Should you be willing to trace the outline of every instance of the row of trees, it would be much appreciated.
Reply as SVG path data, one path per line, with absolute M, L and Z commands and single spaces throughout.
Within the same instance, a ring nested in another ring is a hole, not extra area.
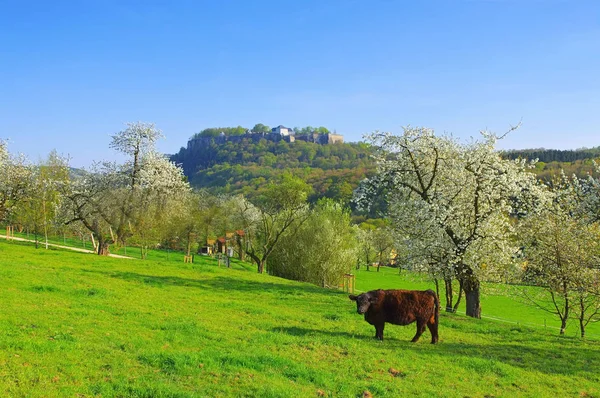
M 191 138 L 202 137 L 215 137 L 223 133 L 229 136 L 236 136 L 245 134 L 249 131 L 255 133 L 267 133 L 271 132 L 271 128 L 267 125 L 258 122 L 252 129 L 240 126 L 234 127 L 217 127 L 207 128 L 196 134 Z M 291 130 L 296 134 L 309 134 L 313 133 L 322 134 L 327 134 L 331 132 L 324 126 L 317 127 L 307 126 L 305 127 L 295 127 Z
M 577 160 L 600 158 L 600 147 L 596 147 L 594 148 L 585 148 L 573 150 L 566 150 L 546 149 L 542 148 L 536 149 L 511 150 L 502 152 L 502 157 L 509 159 L 527 158 L 528 159 L 537 159 L 541 162 L 547 163 L 552 162 L 573 162 Z
M 482 131 L 483 140 L 461 143 L 450 135 L 436 136 L 431 129 L 406 127 L 403 134 L 374 133 L 368 137 L 378 149 L 376 157 L 377 173 L 363 183 L 356 199 L 360 206 L 367 208 L 378 198 L 386 197 L 385 215 L 392 224 L 397 242 L 404 241 L 406 245 L 404 261 L 427 271 L 437 280 L 445 280 L 447 310 L 454 310 L 452 282 L 457 279 L 460 291 L 465 293 L 467 316 L 481 317 L 480 293 L 482 280 L 502 280 L 508 275 L 524 276 L 524 281 L 543 287 L 550 297 L 549 306 L 539 297 L 528 296 L 537 305 L 558 315 L 563 323 L 562 334 L 570 313 L 578 313 L 582 337 L 588 322 L 597 320 L 600 303 L 598 280 L 600 273 L 599 248 L 600 182 L 594 178 L 563 177 L 557 182 L 545 184 L 528 171 L 536 165 L 523 159 L 505 160 L 494 150 L 498 136 Z

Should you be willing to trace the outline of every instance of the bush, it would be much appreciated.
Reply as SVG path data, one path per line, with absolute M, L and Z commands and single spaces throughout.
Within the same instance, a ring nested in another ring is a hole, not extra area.
M 268 272 L 273 275 L 295 280 L 309 282 L 325 287 L 338 286 L 344 274 L 349 272 L 355 263 L 356 255 L 356 239 L 350 223 L 350 214 L 341 205 L 330 200 L 320 200 L 305 223 L 293 234 L 286 235 L 272 254 L 269 261 Z

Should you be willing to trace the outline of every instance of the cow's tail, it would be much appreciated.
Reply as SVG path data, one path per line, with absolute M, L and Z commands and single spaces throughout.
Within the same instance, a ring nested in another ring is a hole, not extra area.
M 436 326 L 439 325 L 439 314 L 440 310 L 439 299 L 437 295 L 433 290 L 429 289 L 428 292 L 433 296 L 434 300 L 435 309 L 434 310 L 434 318 Z
M 434 292 L 435 310 L 435 320 L 436 328 L 439 324 L 439 316 L 440 310 L 439 299 L 438 295 Z

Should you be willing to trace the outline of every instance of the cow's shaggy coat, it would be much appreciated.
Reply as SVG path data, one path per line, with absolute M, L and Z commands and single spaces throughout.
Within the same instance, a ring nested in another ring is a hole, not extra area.
M 364 315 L 365 320 L 376 328 L 375 338 L 382 340 L 385 323 L 400 325 L 407 325 L 417 321 L 417 331 L 411 342 L 417 342 L 427 326 L 432 334 L 431 344 L 438 343 L 439 305 L 437 294 L 431 290 L 422 291 L 404 290 L 383 290 L 379 289 L 364 293 L 357 296 L 351 294 L 349 298 L 357 303 L 357 312 Z

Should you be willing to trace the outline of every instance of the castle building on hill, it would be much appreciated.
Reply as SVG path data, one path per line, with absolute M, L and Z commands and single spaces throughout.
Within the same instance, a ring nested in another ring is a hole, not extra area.
M 289 128 L 279 125 L 279 126 L 272 128 L 271 133 L 274 134 L 278 134 L 282 136 L 288 136 L 293 134 L 293 130 Z
M 187 148 L 191 149 L 208 145 L 212 142 L 216 144 L 224 144 L 227 142 L 240 142 L 245 139 L 251 139 L 255 142 L 265 139 L 273 142 L 283 141 L 291 143 L 297 140 L 314 143 L 322 145 L 326 145 L 340 143 L 344 143 L 343 135 L 332 133 L 321 134 L 315 132 L 307 134 L 295 134 L 291 128 L 281 125 L 272 128 L 270 133 L 246 131 L 246 134 L 240 135 L 226 135 L 223 131 L 217 136 L 200 136 L 192 138 L 188 141 Z

